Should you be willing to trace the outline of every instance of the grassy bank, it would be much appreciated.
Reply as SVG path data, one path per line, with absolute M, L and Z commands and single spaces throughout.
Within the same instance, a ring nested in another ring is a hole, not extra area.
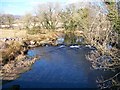
M 9 37 L 13 38 L 17 37 L 22 38 L 26 37 L 27 31 L 28 30 L 17 30 L 13 29 L 15 30 L 11 29 L 0 29 L 0 38 L 4 38 Z
M 2 76 L 2 80 L 13 80 L 17 78 L 18 76 L 19 78 L 19 74 L 24 72 L 30 70 L 31 67 L 38 58 L 39 57 L 32 57 L 32 58 L 27 56 L 27 52 L 31 46 L 32 47 L 41 46 L 41 45 L 46 43 L 54 45 L 54 41 L 60 36 L 64 33 L 60 32 L 54 31 L 47 31 L 43 33 L 33 34 L 28 34 L 27 30 L 0 30 L 1 35 L 0 38 L 14 38 L 14 40 L 12 40 L 12 41 L 8 39 L 7 41 L 0 41 L 0 52 L 1 58 L 0 62 L 1 68 L 0 72 Z M 15 38 L 23 38 L 19 41 Z
M 6 45 L 6 48 L 5 49 L 1 49 L 0 52 L 2 56 L 0 57 L 2 57 L 0 61 L 1 68 L 0 72 L 2 77 L 2 80 L 12 80 L 17 78 L 18 77 L 20 76 L 18 75 L 24 72 L 29 70 L 34 62 L 35 62 L 37 58 L 35 57 L 31 57 L 33 58 L 27 57 L 26 53 L 27 55 L 28 48 L 23 45 L 23 44 L 19 42 L 15 42 L 15 41 L 13 42 L 9 42 L 9 45 L 8 43 L 4 44 Z

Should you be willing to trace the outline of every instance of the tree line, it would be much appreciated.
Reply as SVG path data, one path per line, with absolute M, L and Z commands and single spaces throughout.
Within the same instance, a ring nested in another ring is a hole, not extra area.
M 8 15 L 0 14 L 0 25 L 9 25 L 9 27 L 10 29 L 15 22 L 22 23 L 24 29 L 26 29 L 30 31 L 30 32 L 33 30 L 38 32 L 35 33 L 38 33 L 44 30 L 50 30 L 54 31 L 58 29 L 62 29 L 66 31 L 74 31 L 76 30 L 83 31 L 85 40 L 87 41 L 87 44 L 89 44 L 92 46 L 96 47 L 98 52 L 102 56 L 107 55 L 105 56 L 110 56 L 112 57 L 112 61 L 110 64 L 107 60 L 104 65 L 97 60 L 99 59 L 94 59 L 91 61 L 95 63 L 92 63 L 97 66 L 99 62 L 101 66 L 99 66 L 100 70 L 101 68 L 103 69 L 118 70 L 120 66 L 120 56 L 119 58 L 120 50 L 120 6 L 120 1 L 116 2 L 116 0 L 111 1 L 111 2 L 107 0 L 103 0 L 103 2 L 102 6 L 88 4 L 86 7 L 81 7 L 81 4 L 71 4 L 65 7 L 66 8 L 61 8 L 59 4 L 53 4 L 49 3 L 45 5 L 39 5 L 35 10 L 34 14 L 30 13 L 27 14 L 18 19 L 18 22 L 12 15 Z M 118 72 L 117 76 L 119 74 Z

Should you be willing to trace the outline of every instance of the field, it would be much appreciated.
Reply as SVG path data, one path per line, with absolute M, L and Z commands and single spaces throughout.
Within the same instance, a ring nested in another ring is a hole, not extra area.
M 6 37 L 10 38 L 8 37 L 13 38 L 18 37 L 23 38 L 27 35 L 27 31 L 25 30 L 14 30 L 8 29 L 10 30 L 6 29 L 0 29 L 0 38 L 6 38 Z

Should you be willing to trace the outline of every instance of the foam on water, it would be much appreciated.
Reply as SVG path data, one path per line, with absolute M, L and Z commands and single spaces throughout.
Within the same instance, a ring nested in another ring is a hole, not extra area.
M 71 45 L 70 48 L 79 48 L 81 46 L 75 45 Z

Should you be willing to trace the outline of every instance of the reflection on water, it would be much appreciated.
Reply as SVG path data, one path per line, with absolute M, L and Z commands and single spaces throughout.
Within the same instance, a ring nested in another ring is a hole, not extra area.
M 69 46 L 61 45 L 63 46 L 59 46 L 53 47 L 54 46 L 44 47 L 38 47 L 33 49 L 28 52 L 28 55 L 31 56 L 37 55 L 41 56 L 41 59 L 37 61 L 36 62 L 32 67 L 32 70 L 29 71 L 23 74 L 21 74 L 20 78 L 17 79 L 4 85 L 3 88 L 6 88 L 11 87 L 14 85 L 19 85 L 21 89 L 22 88 L 97 88 L 96 79 L 103 74 L 108 74 L 110 73 L 105 73 L 101 71 L 97 70 L 98 71 L 90 69 L 90 63 L 86 60 L 85 55 L 91 50 L 89 47 L 81 46 Z
M 64 43 L 67 44 L 76 44 L 77 37 L 74 37 L 76 36 L 72 33 L 67 33 L 65 36 L 65 38 Z
M 56 44 L 62 44 L 71 45 L 75 44 L 79 45 L 80 44 L 84 44 L 84 38 L 81 36 L 77 36 L 73 33 L 67 33 L 63 36 L 65 37 L 61 37 L 57 39 Z

